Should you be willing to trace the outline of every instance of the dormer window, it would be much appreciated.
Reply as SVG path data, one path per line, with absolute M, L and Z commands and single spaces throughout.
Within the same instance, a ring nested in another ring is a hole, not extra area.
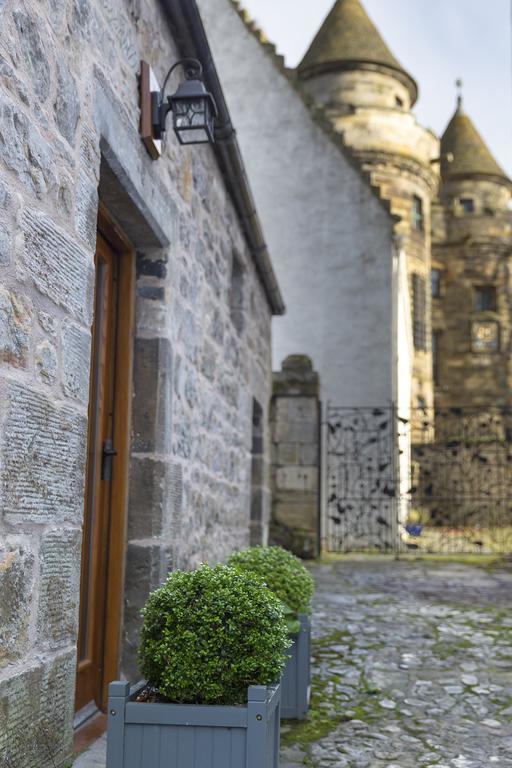
M 424 231 L 424 222 L 423 203 L 422 199 L 418 196 L 414 194 L 412 201 L 412 226 L 414 230 L 420 231 Z
M 471 198 L 461 198 L 460 201 L 460 205 L 465 214 L 466 213 L 469 214 L 474 212 L 474 200 Z

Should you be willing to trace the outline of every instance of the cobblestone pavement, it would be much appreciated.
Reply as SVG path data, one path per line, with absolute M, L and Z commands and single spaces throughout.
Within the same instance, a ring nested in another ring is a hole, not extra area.
M 296 726 L 284 725 L 281 768 L 298 768 L 305 765 L 326 768 L 473 768 L 512 767 L 512 572 L 455 563 L 427 561 L 409 562 L 370 558 L 355 558 L 314 567 L 318 588 L 314 610 L 314 659 L 313 706 L 309 722 Z
M 512 573 L 447 562 L 402 562 L 381 558 L 352 558 L 314 567 L 318 588 L 314 609 L 314 671 L 311 719 L 299 725 L 284 724 L 281 768 L 433 768 L 512 768 Z M 105 740 L 101 740 L 75 763 L 75 768 L 104 768 Z

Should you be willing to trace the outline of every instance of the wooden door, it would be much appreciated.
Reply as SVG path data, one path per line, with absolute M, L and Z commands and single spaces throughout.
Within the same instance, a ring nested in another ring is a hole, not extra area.
M 96 272 L 94 315 L 92 331 L 87 464 L 85 488 L 76 697 L 76 711 L 93 702 L 100 709 L 105 709 L 107 684 L 117 676 L 123 581 L 127 475 L 129 444 L 129 383 L 131 379 L 131 253 L 125 248 L 116 248 L 112 240 L 119 242 L 117 236 L 109 239 L 99 230 L 95 260 Z

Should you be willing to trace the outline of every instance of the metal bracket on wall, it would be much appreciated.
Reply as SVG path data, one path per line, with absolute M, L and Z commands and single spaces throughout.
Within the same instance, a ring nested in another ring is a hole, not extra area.
M 140 79 L 140 126 L 139 131 L 143 142 L 150 156 L 153 160 L 157 160 L 162 154 L 162 141 L 154 137 L 152 115 L 152 98 L 151 94 L 156 92 L 160 93 L 160 86 L 153 70 L 147 62 L 141 60 Z

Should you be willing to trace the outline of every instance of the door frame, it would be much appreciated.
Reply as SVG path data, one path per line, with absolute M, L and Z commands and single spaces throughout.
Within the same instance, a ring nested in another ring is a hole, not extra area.
M 113 442 L 117 453 L 110 491 L 110 516 L 107 540 L 108 552 L 106 560 L 106 584 L 102 673 L 101 678 L 100 709 L 104 710 L 107 706 L 109 681 L 118 678 L 121 643 L 121 633 L 123 617 L 124 579 L 125 571 L 131 432 L 131 406 L 134 334 L 135 278 L 135 250 L 100 200 L 97 227 L 98 231 L 119 256 L 117 318 L 117 331 L 115 343 Z

